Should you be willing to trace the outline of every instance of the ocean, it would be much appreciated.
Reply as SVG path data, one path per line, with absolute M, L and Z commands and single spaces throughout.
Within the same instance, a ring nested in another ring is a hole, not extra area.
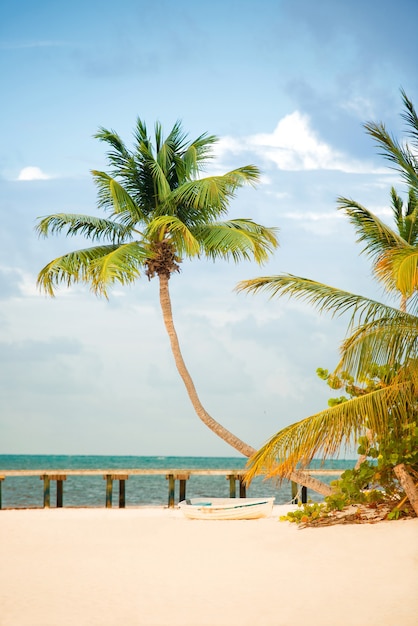
M 43 469 L 47 470 L 142 469 L 242 469 L 247 459 L 239 457 L 129 456 L 0 455 L 0 476 L 3 469 L 36 470 Z M 64 483 L 63 507 L 105 507 L 106 483 L 102 476 L 75 476 L 69 475 Z M 38 477 L 6 477 L 2 482 L 2 508 L 39 508 L 43 506 L 43 481 Z M 126 506 L 165 506 L 168 501 L 168 482 L 164 475 L 150 476 L 130 476 L 126 483 Z M 186 493 L 187 497 L 229 497 L 229 481 L 223 476 L 191 476 L 187 482 Z M 247 489 L 247 497 L 261 497 L 274 496 L 276 505 L 291 502 L 291 487 L 289 481 L 284 481 L 280 486 L 273 480 L 265 481 L 258 476 Z M 355 460 L 330 460 L 325 462 L 322 469 L 346 469 L 355 466 Z M 51 506 L 55 507 L 56 497 L 55 492 L 56 482 L 51 480 Z M 118 483 L 114 482 L 113 506 L 118 507 Z M 308 490 L 308 498 L 314 501 L 320 501 L 323 497 Z M 337 479 L 336 475 L 320 478 L 328 482 Z M 311 463 L 311 468 L 321 468 L 321 461 Z M 178 484 L 176 484 L 176 503 L 178 500 Z

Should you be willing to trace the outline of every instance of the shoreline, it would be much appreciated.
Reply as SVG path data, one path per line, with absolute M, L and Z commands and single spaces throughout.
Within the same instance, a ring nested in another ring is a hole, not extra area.
M 98 508 L 8 509 L 0 511 L 0 532 L 3 539 L 0 573 L 0 626 L 117 626 L 300 626 L 310 623 L 325 626 L 392 626 L 397 623 L 407 626 L 416 625 L 416 591 L 418 584 L 418 519 L 301 529 L 289 522 L 279 522 L 278 517 L 297 505 L 274 505 L 271 517 L 256 520 L 198 521 L 186 519 L 178 508 L 156 507 Z

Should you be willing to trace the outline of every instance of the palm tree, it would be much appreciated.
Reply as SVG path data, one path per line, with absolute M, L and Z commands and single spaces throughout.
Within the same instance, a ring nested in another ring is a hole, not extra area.
M 351 311 L 348 336 L 341 346 L 341 358 L 334 373 L 348 372 L 358 380 L 367 377 L 372 365 L 397 364 L 397 370 L 382 388 L 327 409 L 287 427 L 275 434 L 249 461 L 248 481 L 256 475 L 287 477 L 298 466 L 305 467 L 317 456 L 328 458 L 337 453 L 342 445 L 351 443 L 367 428 L 379 439 L 386 437 L 394 424 L 395 436 L 402 437 L 404 430 L 416 419 L 418 410 L 418 251 L 416 219 L 417 215 L 416 194 L 418 190 L 418 162 L 411 148 L 400 144 L 388 133 L 382 124 L 367 124 L 365 129 L 377 139 L 385 154 L 402 172 L 410 186 L 409 201 L 406 211 L 402 212 L 402 203 L 393 189 L 392 198 L 399 235 L 385 225 L 362 206 L 340 197 L 340 207 L 346 210 L 361 239 L 367 242 L 366 252 L 374 258 L 376 274 L 389 290 L 398 289 L 405 298 L 409 297 L 409 313 L 404 300 L 400 310 L 361 296 L 342 291 L 311 280 L 287 274 L 257 278 L 239 283 L 236 290 L 250 292 L 267 291 L 273 296 L 289 296 L 308 302 L 322 312 L 341 315 Z M 406 112 L 404 116 L 411 130 L 412 146 L 418 148 L 418 119 L 412 104 L 402 91 Z M 416 495 L 409 489 L 415 502 L 414 507 L 417 511 Z
M 229 202 L 235 195 L 236 190 L 245 184 L 256 184 L 260 172 L 253 164 L 239 168 L 220 176 L 200 177 L 205 165 L 212 156 L 212 147 L 217 141 L 216 137 L 205 134 L 188 143 L 180 123 L 176 123 L 164 141 L 160 123 L 155 124 L 154 146 L 148 136 L 146 125 L 138 118 L 134 135 L 134 149 L 130 152 L 116 132 L 101 128 L 95 137 L 109 145 L 108 159 L 110 172 L 92 171 L 98 191 L 98 206 L 109 214 L 109 218 L 60 213 L 41 218 L 37 226 L 38 234 L 45 236 L 62 232 L 68 236 L 83 235 L 99 245 L 66 254 L 52 261 L 39 272 L 38 285 L 48 294 L 54 297 L 56 287 L 81 282 L 90 283 L 93 293 L 107 297 L 109 288 L 115 283 L 130 284 L 144 273 L 149 279 L 158 276 L 161 308 L 176 366 L 197 415 L 212 431 L 247 458 L 257 451 L 241 440 L 212 418 L 203 406 L 184 361 L 173 321 L 169 285 L 170 274 L 178 271 L 182 258 L 206 257 L 210 259 L 254 260 L 262 264 L 278 245 L 276 228 L 267 228 L 248 219 L 218 220 L 227 214 Z M 310 476 L 294 473 L 293 478 L 303 485 L 325 495 L 330 493 L 329 486 Z
M 93 293 L 107 297 L 109 288 L 117 282 L 123 285 L 132 283 L 144 273 L 149 279 L 158 276 L 161 309 L 176 365 L 197 415 L 211 430 L 245 456 L 250 456 L 254 450 L 214 420 L 203 407 L 182 356 L 173 321 L 169 288 L 169 279 L 173 272 L 177 272 L 182 259 L 204 256 L 213 260 L 221 258 L 237 261 L 253 259 L 261 265 L 278 245 L 276 229 L 263 227 L 249 219 L 219 220 L 227 214 L 229 203 L 238 188 L 246 184 L 254 185 L 259 177 L 259 170 L 253 165 L 238 168 L 221 176 L 199 177 L 209 159 L 217 137 L 204 134 L 189 143 L 179 121 L 175 124 L 165 141 L 160 123 L 155 123 L 155 141 L 153 145 L 149 137 L 145 123 L 138 118 L 134 134 L 134 148 L 130 151 L 116 132 L 101 127 L 95 137 L 111 147 L 107 153 L 109 172 L 97 171 L 91 172 L 98 190 L 98 207 L 109 214 L 108 218 L 74 214 L 59 213 L 40 218 L 37 227 L 38 234 L 45 236 L 63 232 L 68 236 L 83 235 L 97 245 L 71 252 L 53 260 L 39 272 L 38 283 L 39 287 L 52 297 L 60 283 L 68 286 L 78 282 L 89 283 Z

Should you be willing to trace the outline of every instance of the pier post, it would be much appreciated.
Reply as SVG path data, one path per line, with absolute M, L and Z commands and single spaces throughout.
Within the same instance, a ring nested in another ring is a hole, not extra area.
M 125 485 L 125 481 L 128 480 L 129 476 L 128 474 L 107 474 L 102 477 L 106 480 L 106 508 L 112 508 L 113 484 L 113 480 L 119 480 L 119 508 L 125 508 L 125 496 L 126 492 Z
M 4 480 L 4 476 L 0 476 L 0 511 L 2 507 L 2 481 Z
M 185 500 L 186 498 L 186 485 L 187 481 L 190 477 L 189 473 L 180 473 L 174 476 L 179 480 L 179 502 Z
M 56 504 L 57 508 L 63 507 L 63 483 L 66 479 L 66 475 L 62 474 L 55 475 L 51 474 L 46 475 L 41 475 L 40 478 L 44 483 L 44 508 L 50 508 L 50 489 L 51 481 L 55 479 L 57 488 L 56 491 Z
M 62 508 L 63 504 L 63 481 L 64 480 L 61 479 L 57 480 L 57 492 L 56 496 L 57 500 L 57 508 Z
M 120 480 L 119 481 L 119 508 L 125 508 L 125 492 L 126 494 L 125 487 L 125 481 L 129 479 L 129 475 L 116 475 L 111 478 Z
M 110 475 L 105 475 L 104 477 L 106 480 L 106 508 L 112 508 L 112 499 L 113 483 L 112 476 Z
M 231 498 L 235 498 L 236 496 L 236 476 L 234 475 L 227 475 L 226 478 L 229 482 L 229 497 Z
M 167 478 L 169 482 L 168 493 L 168 507 L 170 508 L 174 508 L 175 487 L 175 479 L 173 474 L 170 474 L 166 475 L 166 480 Z
M 246 486 L 243 478 L 241 474 L 228 474 L 226 477 L 227 480 L 229 480 L 230 486 L 229 492 L 230 494 L 230 498 L 236 498 L 236 481 L 239 481 L 239 498 L 246 498 Z
M 298 483 L 292 481 L 291 484 L 291 488 L 292 504 L 298 504 L 300 501 L 303 505 L 307 503 L 307 488 L 304 486 L 301 487 L 300 499 L 298 495 L 299 490 L 298 487 Z
M 44 475 L 39 478 L 44 481 L 43 482 L 44 486 L 43 491 L 43 504 L 44 508 L 50 508 L 50 479 L 48 475 Z
M 125 481 L 126 480 L 123 479 L 119 480 L 119 508 L 125 508 Z

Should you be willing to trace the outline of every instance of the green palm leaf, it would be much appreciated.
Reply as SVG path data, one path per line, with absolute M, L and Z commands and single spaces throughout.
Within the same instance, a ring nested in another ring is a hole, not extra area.
M 228 221 L 209 224 L 195 227 L 192 231 L 200 242 L 203 251 L 206 256 L 214 260 L 218 258 L 231 258 L 236 262 L 253 259 L 260 264 L 266 261 L 269 255 L 278 245 L 276 233 L 278 229 L 262 227 L 250 220 L 237 219 Z
M 109 250 L 107 254 L 94 258 L 87 269 L 87 278 L 91 285 L 92 291 L 98 295 L 108 296 L 108 288 L 116 283 L 123 285 L 134 283 L 139 276 L 144 265 L 150 256 L 150 251 L 148 247 L 141 245 L 136 242 L 130 242 Z
M 49 263 L 40 271 L 37 281 L 37 285 L 49 295 L 54 297 L 56 287 L 62 284 L 68 287 L 79 282 L 89 282 L 89 268 L 94 260 L 101 257 L 118 248 L 117 244 L 113 245 L 103 245 L 68 253 L 55 259 Z
M 131 228 L 110 220 L 85 215 L 60 213 L 47 216 L 39 219 L 36 229 L 39 235 L 46 237 L 52 234 L 56 234 L 62 232 L 68 236 L 82 235 L 94 241 L 103 239 L 118 243 L 126 238 L 131 238 L 132 232 Z
M 37 285 L 51 296 L 55 296 L 55 289 L 62 284 L 68 287 L 79 282 L 90 283 L 92 292 L 107 297 L 108 287 L 117 282 L 123 285 L 134 282 L 140 274 L 140 269 L 144 264 L 149 255 L 149 250 L 141 246 L 136 242 L 131 242 L 126 244 L 118 245 L 97 246 L 68 253 L 53 260 L 42 269 L 38 276 Z
M 410 141 L 401 144 L 393 135 L 388 132 L 384 124 L 380 123 L 368 122 L 364 126 L 369 135 L 375 139 L 381 155 L 393 164 L 394 169 L 400 173 L 406 182 L 418 192 L 418 159 L 416 155 L 418 148 L 418 117 L 412 103 L 408 98 L 403 90 L 401 90 L 404 107 L 403 118 L 406 122 L 407 126 L 407 137 Z
M 373 258 L 380 256 L 384 250 L 391 249 L 396 246 L 402 246 L 406 243 L 404 239 L 383 222 L 375 215 L 363 206 L 348 198 L 339 197 L 337 201 L 339 209 L 344 211 L 348 217 L 350 222 L 354 227 L 358 235 L 357 242 L 365 242 L 364 252 Z
M 208 219 L 216 219 L 227 212 L 229 202 L 234 196 L 237 189 L 247 183 L 251 184 L 255 184 L 259 177 L 259 170 L 254 166 L 246 166 L 227 173 L 222 176 L 215 176 L 193 180 L 184 183 L 172 192 L 171 198 L 174 203 L 179 207 L 178 212 L 185 211 L 189 208 L 203 212 Z
M 137 204 L 124 187 L 113 178 L 104 172 L 93 170 L 92 173 L 98 192 L 98 206 L 106 211 L 112 211 L 113 215 L 118 215 L 121 221 L 128 224 L 135 224 L 138 222 L 145 221 L 146 217 L 142 211 L 140 205 Z
M 398 316 L 399 310 L 387 306 L 379 302 L 308 279 L 288 274 L 263 277 L 241 281 L 235 289 L 239 292 L 255 293 L 262 291 L 270 292 L 270 297 L 279 296 L 288 296 L 309 303 L 321 313 L 328 312 L 335 316 L 341 316 L 351 311 L 351 326 L 355 323 L 367 323 L 383 315 Z

